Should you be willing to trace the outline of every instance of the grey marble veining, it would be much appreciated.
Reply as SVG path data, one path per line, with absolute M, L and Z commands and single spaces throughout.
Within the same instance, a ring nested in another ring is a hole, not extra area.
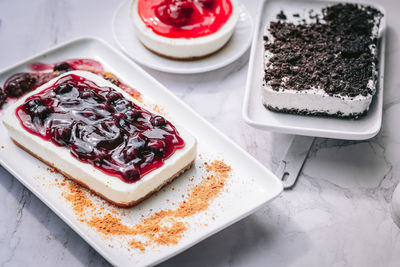
M 392 222 L 389 206 L 393 191 L 400 179 L 400 125 L 398 121 L 400 110 L 400 51 L 399 47 L 400 3 L 396 0 L 381 0 L 380 4 L 388 10 L 388 18 L 383 127 L 379 135 L 371 140 L 358 142 L 326 139 L 317 139 L 306 162 L 301 176 L 294 190 L 284 192 L 281 196 L 252 215 L 202 242 L 181 254 L 165 262 L 162 266 L 400 266 L 400 231 Z M 108 266 L 109 264 L 42 203 L 7 172 L 0 167 L 0 266 Z M 111 33 L 111 21 L 114 11 L 121 1 L 94 0 L 87 1 L 69 0 L 40 0 L 36 1 L 18 0 L 1 0 L 0 5 L 0 69 L 59 43 L 85 35 L 97 36 L 116 46 Z M 265 132 L 254 129 L 245 124 L 241 118 L 241 108 L 247 70 L 248 52 L 236 62 L 224 68 L 210 73 L 179 76 L 146 69 L 172 91 L 266 166 L 275 170 L 291 139 L 290 135 Z M 255 16 L 260 0 L 242 1 Z

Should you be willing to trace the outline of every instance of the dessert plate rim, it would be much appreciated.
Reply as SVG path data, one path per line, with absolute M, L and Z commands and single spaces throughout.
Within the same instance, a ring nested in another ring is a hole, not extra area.
M 1 82 L 12 73 L 24 71 L 30 63 L 37 61 L 48 61 L 53 62 L 67 58 L 86 56 L 100 61 L 105 64 L 106 69 L 111 69 L 118 76 L 129 84 L 134 82 L 147 86 L 139 90 L 154 99 L 158 95 L 158 100 L 164 103 L 174 103 L 174 115 L 177 110 L 186 110 L 175 117 L 190 116 L 190 126 L 186 124 L 185 128 L 193 132 L 189 127 L 197 127 L 207 130 L 207 134 L 196 132 L 195 136 L 198 140 L 199 146 L 206 135 L 210 137 L 209 141 L 226 150 L 226 152 L 218 150 L 218 154 L 225 154 L 229 152 L 237 154 L 227 159 L 239 174 L 251 166 L 249 172 L 255 184 L 251 185 L 252 190 L 244 195 L 251 200 L 241 206 L 237 205 L 224 215 L 215 220 L 207 221 L 209 228 L 196 228 L 194 232 L 187 232 L 188 238 L 181 240 L 178 244 L 162 248 L 157 247 L 148 249 L 145 253 L 134 254 L 135 258 L 129 258 L 118 245 L 111 247 L 100 236 L 101 235 L 82 224 L 72 211 L 71 205 L 63 200 L 51 189 L 51 185 L 45 188 L 41 184 L 47 184 L 46 180 L 37 179 L 37 172 L 52 179 L 51 173 L 45 171 L 46 165 L 18 148 L 11 142 L 5 129 L 0 132 L 0 140 L 2 144 L 0 151 L 0 164 L 43 202 L 91 246 L 108 261 L 115 266 L 144 265 L 153 265 L 161 262 L 180 253 L 250 214 L 266 203 L 277 197 L 282 191 L 282 183 L 274 174 L 250 155 L 194 111 L 186 104 L 130 59 L 101 39 L 92 37 L 83 37 L 64 43 L 30 57 L 11 66 L 0 70 L 0 78 Z M 165 204 L 156 196 L 146 200 L 153 209 L 155 202 L 158 208 Z M 231 183 L 243 188 L 243 179 L 235 175 Z M 179 183 L 174 183 L 175 191 L 179 189 Z M 136 76 L 141 76 L 143 80 L 139 82 Z M 218 202 L 213 209 L 225 202 Z M 231 192 L 236 199 L 237 192 Z M 148 215 L 143 207 L 143 215 Z M 228 192 L 221 199 L 228 197 Z M 246 161 L 246 167 L 241 163 Z M 0 121 L 3 114 L 0 112 Z M 0 123 L 0 128 L 5 126 Z M 38 165 L 44 167 L 38 169 Z
M 265 0 L 260 3 L 258 16 L 255 24 L 247 77 L 245 93 L 242 109 L 242 116 L 246 123 L 253 127 L 263 130 L 308 136 L 349 140 L 364 140 L 369 139 L 377 135 L 381 128 L 383 107 L 384 76 L 386 33 L 386 20 L 387 14 L 382 6 L 368 2 L 358 3 L 347 1 L 312 1 L 306 0 L 296 1 L 297 5 L 309 6 L 311 9 L 313 4 L 317 6 L 341 3 L 351 3 L 368 5 L 376 8 L 384 14 L 379 27 L 380 49 L 378 53 L 379 61 L 377 81 L 377 91 L 373 99 L 369 112 L 357 120 L 290 114 L 274 112 L 267 109 L 263 106 L 261 93 L 262 77 L 260 79 L 260 71 L 263 71 L 263 66 L 257 58 L 264 52 L 260 49 L 264 46 L 260 42 L 262 39 L 263 31 L 265 26 L 267 5 L 278 5 L 283 9 L 282 5 L 291 1 L 285 0 L 281 1 L 275 0 Z
M 203 73 L 222 68 L 232 63 L 241 57 L 249 48 L 252 42 L 252 37 L 254 26 L 252 18 L 248 10 L 243 4 L 239 2 L 240 15 L 232 37 L 224 47 L 215 53 L 202 59 L 194 60 L 179 60 L 169 59 L 155 54 L 144 48 L 140 41 L 136 38 L 134 30 L 129 14 L 129 7 L 131 0 L 126 0 L 119 5 L 114 14 L 112 21 L 112 30 L 114 39 L 120 48 L 129 58 L 142 65 L 152 69 L 168 73 L 183 74 L 190 74 Z M 119 28 L 118 25 L 125 25 Z

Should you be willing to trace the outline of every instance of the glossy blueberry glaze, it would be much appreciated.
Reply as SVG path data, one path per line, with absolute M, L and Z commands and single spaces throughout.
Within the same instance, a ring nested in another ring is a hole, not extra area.
M 59 79 L 50 87 L 30 97 L 20 106 L 16 110 L 16 114 L 23 127 L 28 131 L 59 146 L 68 148 L 73 156 L 84 162 L 88 163 L 106 173 L 120 178 L 127 183 L 135 182 L 148 173 L 162 166 L 165 159 L 171 156 L 176 150 L 184 147 L 184 142 L 173 125 L 162 117 L 151 113 L 128 100 L 115 90 L 109 87 L 99 87 L 95 83 L 77 75 L 70 74 Z

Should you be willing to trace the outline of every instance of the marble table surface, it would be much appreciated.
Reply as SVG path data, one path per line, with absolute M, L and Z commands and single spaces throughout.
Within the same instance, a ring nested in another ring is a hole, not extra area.
M 393 191 L 400 178 L 400 90 L 400 51 L 399 47 L 400 3 L 396 0 L 380 0 L 388 12 L 388 17 L 383 124 L 381 132 L 373 139 L 359 142 L 324 139 L 317 139 L 307 160 L 297 185 L 293 190 L 284 192 L 274 201 L 264 206 L 257 212 L 162 264 L 164 266 L 382 266 L 400 266 L 400 231 L 391 219 L 390 204 Z M 0 166 L 0 266 L 109 266 L 107 262 L 48 208 Z M 77 37 L 90 35 L 100 37 L 116 47 L 111 30 L 111 21 L 114 11 L 121 1 L 99 0 L 36 0 L 0 0 L 0 69 L 52 46 Z M 249 56 L 248 52 L 236 62 L 220 70 L 202 74 L 178 76 L 147 69 L 149 73 L 155 77 L 189 105 L 269 168 L 275 170 L 293 136 L 256 130 L 245 124 L 240 116 Z M 242 0 L 254 16 L 260 0 Z

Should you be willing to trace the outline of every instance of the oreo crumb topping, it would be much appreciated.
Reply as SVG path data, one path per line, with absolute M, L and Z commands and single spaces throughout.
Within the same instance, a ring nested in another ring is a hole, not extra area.
M 280 12 L 280 13 L 277 14 L 276 18 L 280 20 L 286 20 L 287 18 L 287 17 L 284 13 L 282 9 Z
M 371 47 L 376 50 L 378 40 L 374 38 L 373 31 L 375 26 L 379 26 L 379 22 L 383 14 L 372 7 L 353 4 L 338 4 L 322 9 L 323 19 L 309 12 L 310 19 L 315 19 L 314 23 L 302 23 L 297 25 L 292 23 L 279 21 L 270 23 L 269 31 L 273 38 L 273 42 L 267 43 L 269 38 L 264 38 L 266 50 L 273 54 L 266 66 L 264 79 L 267 84 L 277 91 L 281 87 L 294 90 L 305 90 L 313 88 L 321 88 L 330 95 L 337 94 L 351 96 L 374 94 L 375 88 L 369 88 L 368 82 L 375 79 L 374 64 L 377 65 L 377 56 L 371 51 Z M 277 17 L 284 15 L 282 10 Z

